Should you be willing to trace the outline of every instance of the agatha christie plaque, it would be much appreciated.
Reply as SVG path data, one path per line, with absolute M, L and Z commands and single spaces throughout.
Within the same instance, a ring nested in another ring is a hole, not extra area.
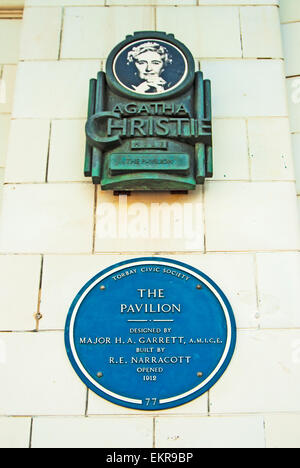
M 234 351 L 236 339 L 236 326 L 231 306 L 220 288 L 207 276 L 193 267 L 173 260 L 160 258 L 141 258 L 117 264 L 101 272 L 87 283 L 76 297 L 70 309 L 65 330 L 65 344 L 70 361 L 81 380 L 98 395 L 115 404 L 134 409 L 157 411 L 174 407 L 187 403 L 209 390 L 220 378 L 228 366 Z
M 85 175 L 89 177 L 104 190 L 125 191 L 167 191 L 184 192 L 195 189 L 197 184 L 203 184 L 206 177 L 212 177 L 211 95 L 210 80 L 204 80 L 202 72 L 195 72 L 195 62 L 189 50 L 171 34 L 150 31 L 135 33 L 116 46 L 108 57 L 105 73 L 100 71 L 97 79 L 91 79 L 90 87 L 88 118 L 86 128 L 87 142 L 85 164 Z

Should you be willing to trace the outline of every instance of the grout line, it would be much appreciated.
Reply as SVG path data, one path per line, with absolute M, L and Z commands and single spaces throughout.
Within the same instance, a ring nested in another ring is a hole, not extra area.
M 154 416 L 153 421 L 153 447 L 151 448 L 156 448 L 156 419 Z
M 257 314 L 255 318 L 257 319 L 258 326 L 258 330 L 261 330 L 261 316 L 260 312 L 259 295 L 258 276 L 258 270 L 257 257 L 256 253 L 253 255 L 254 259 L 254 276 L 255 284 L 256 300 Z
M 299 19 L 295 19 L 291 20 L 283 21 L 280 23 L 281 26 L 291 24 L 299 23 L 300 21 Z M 287 0 L 283 0 L 285 1 Z
M 154 258 L 159 255 L 180 256 L 193 255 L 200 256 L 204 255 L 204 250 L 180 250 L 176 251 L 160 250 L 153 250 L 149 251 L 145 250 L 131 250 L 127 251 L 107 250 L 96 251 L 94 255 L 92 252 L 63 252 L 59 251 L 55 252 L 34 252 L 30 253 L 26 252 L 0 252 L 0 258 L 3 256 L 39 256 L 43 255 L 51 257 L 52 256 L 68 257 L 73 256 L 104 256 L 109 255 L 130 257 L 133 255 L 153 257 Z M 284 249 L 262 250 L 253 249 L 251 250 L 208 250 L 205 255 L 223 254 L 228 255 L 243 255 L 259 253 L 262 254 L 294 253 L 299 253 L 300 249 Z M 300 197 L 300 193 L 296 196 Z
M 296 74 L 298 75 L 286 75 L 285 79 L 286 78 L 287 79 L 300 78 L 300 74 Z
M 202 207 L 203 205 L 202 213 L 203 231 L 204 235 L 203 236 L 203 250 L 204 248 L 203 254 L 206 254 L 207 252 L 207 238 L 206 219 L 206 211 L 205 196 L 206 192 L 203 186 L 202 189 Z
M 44 265 L 44 255 L 42 255 L 41 258 L 40 277 L 39 287 L 38 298 L 37 311 L 35 315 L 36 324 L 36 328 L 35 331 L 38 332 L 39 330 L 39 324 L 40 320 L 42 317 L 40 311 L 41 302 L 42 288 L 43 275 Z
M 250 146 L 249 127 L 249 120 L 247 119 L 245 119 L 246 137 L 247 146 L 248 164 L 248 172 L 249 182 L 254 182 L 256 181 L 252 180 L 252 157 L 250 153 Z
M 246 410 L 240 412 L 228 411 L 211 413 L 211 418 L 224 417 L 230 417 L 239 418 L 246 415 L 252 417 L 256 415 L 260 416 L 271 415 L 300 415 L 299 411 L 286 410 L 266 411 L 251 411 L 250 408 L 247 412 Z M 90 414 L 89 419 L 106 419 L 107 417 L 115 419 L 126 419 L 128 418 L 133 419 L 138 418 L 140 419 L 153 417 L 152 413 L 147 415 L 141 410 L 137 410 L 137 413 L 107 413 L 106 414 L 98 413 Z M 193 412 L 189 413 L 167 413 L 168 409 L 164 414 L 155 414 L 155 418 L 167 419 L 170 418 L 174 419 L 195 418 L 207 418 L 206 414 L 201 412 L 197 413 Z M 69 419 L 83 419 L 83 415 L 73 414 L 40 414 L 34 416 L 33 419 L 46 419 L 51 420 L 60 418 Z M 29 415 L 24 415 L 20 416 L 16 415 L 4 415 L 3 418 L 33 418 Z
M 62 7 L 61 27 L 60 32 L 59 48 L 58 55 L 58 60 L 61 60 L 62 44 L 63 35 L 64 25 L 65 11 L 65 7 Z
M 43 182 L 37 181 L 30 181 L 22 182 L 14 181 L 4 182 L 5 187 L 12 186 L 45 185 L 46 182 L 49 185 L 91 185 L 90 181 L 86 180 L 54 180 L 48 181 L 48 180 Z M 246 183 L 250 184 L 257 183 L 259 184 L 264 183 L 276 184 L 280 183 L 284 184 L 295 183 L 295 179 L 257 179 L 249 180 L 249 178 L 245 179 L 235 179 L 225 178 L 227 179 L 219 178 L 214 178 L 206 182 L 212 184 L 221 182 L 224 183 Z M 183 200 L 188 201 L 192 194 L 188 195 L 185 195 Z M 169 192 L 165 191 L 166 192 L 155 192 L 162 194 L 171 196 Z M 137 193 L 141 196 L 142 191 Z M 148 192 L 148 196 L 151 192 Z
M 97 211 L 98 193 L 98 185 L 95 185 L 94 192 L 94 202 L 93 221 L 93 230 L 92 249 L 92 254 L 95 254 L 96 239 L 97 221 Z
M 267 448 L 267 443 L 268 443 L 266 422 L 266 415 L 263 415 L 263 424 L 264 440 L 265 448 Z
M 238 10 L 239 16 L 239 21 L 240 37 L 241 53 L 242 54 L 241 57 L 244 58 L 244 53 L 243 40 L 242 27 L 241 14 L 241 10 L 240 6 Z
M 216 7 L 225 9 L 240 6 L 236 3 L 218 4 L 214 3 L 210 4 L 205 3 L 201 3 L 204 0 L 197 0 L 199 3 L 186 5 L 182 4 L 170 4 L 168 5 L 164 4 L 150 3 L 146 5 L 141 0 L 135 4 L 127 5 L 125 2 L 117 4 L 108 4 L 107 1 L 109 0 L 105 0 L 103 5 L 88 4 L 88 5 L 69 4 L 65 7 L 70 8 L 102 8 L 106 7 L 115 8 L 134 8 L 139 6 L 144 7 L 150 7 L 157 6 L 161 8 L 166 8 L 170 9 L 179 8 L 194 8 L 200 6 L 207 8 L 214 8 Z M 253 4 L 241 4 L 240 7 L 274 7 L 279 8 L 279 6 L 274 4 L 266 3 L 257 3 Z M 45 8 L 54 8 L 58 5 L 30 5 L 26 7 L 26 9 Z M 288 24 L 292 22 L 296 23 L 300 20 L 294 20 L 292 21 L 283 22 L 280 24 Z
M 50 121 L 49 128 L 49 133 L 48 146 L 47 157 L 46 166 L 45 179 L 45 183 L 48 183 L 49 164 L 50 160 L 50 152 L 51 146 L 52 128 L 52 121 Z M 44 183 L 43 181 L 42 184 Z
M 274 62 L 279 61 L 284 63 L 284 57 L 258 57 L 244 56 L 240 55 L 238 56 L 219 56 L 215 57 L 211 56 L 194 57 L 195 60 L 203 60 L 208 62 L 223 61 L 239 61 L 243 62 L 250 61 L 255 62 L 259 61 L 263 61 Z M 88 62 L 103 60 L 107 60 L 107 57 L 94 56 L 86 57 L 77 56 L 71 57 L 67 57 L 65 56 L 58 61 L 63 62 L 79 62 L 90 61 Z M 20 59 L 18 63 L 23 63 L 27 64 L 32 63 L 56 63 L 59 59 L 39 58 L 29 58 L 27 59 Z M 13 66 L 17 67 L 19 65 L 15 63 L 8 63 L 3 66 Z M 300 75 L 296 75 L 286 76 L 286 78 L 300 77 Z
M 30 430 L 29 437 L 29 447 L 27 448 L 31 449 L 32 447 L 32 441 L 33 425 L 33 418 L 31 418 Z
M 85 417 L 88 417 L 88 412 L 89 396 L 89 389 L 87 388 L 86 396 L 85 411 Z

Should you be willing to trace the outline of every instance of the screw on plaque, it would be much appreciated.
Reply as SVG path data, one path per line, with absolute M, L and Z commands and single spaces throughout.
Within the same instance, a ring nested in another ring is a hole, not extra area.
M 202 285 L 200 284 L 199 284 L 195 287 L 199 290 L 203 289 L 202 288 Z
M 37 313 L 34 315 L 35 319 L 39 321 L 40 320 L 43 318 L 42 314 L 38 312 L 39 313 Z
M 98 372 L 97 375 L 98 378 L 102 378 L 103 377 L 103 373 L 102 372 Z
M 100 290 L 104 291 L 106 288 L 104 285 L 101 285 L 100 288 Z
M 197 377 L 201 378 L 202 376 L 203 378 L 203 373 L 202 372 L 198 372 L 197 375 Z

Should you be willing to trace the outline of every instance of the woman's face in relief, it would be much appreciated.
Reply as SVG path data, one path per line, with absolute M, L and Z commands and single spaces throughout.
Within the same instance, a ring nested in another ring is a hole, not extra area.
M 164 63 L 160 55 L 156 52 L 151 51 L 147 51 L 142 53 L 136 58 L 135 65 L 138 70 L 140 78 L 149 82 L 154 80 L 159 77 L 163 69 Z

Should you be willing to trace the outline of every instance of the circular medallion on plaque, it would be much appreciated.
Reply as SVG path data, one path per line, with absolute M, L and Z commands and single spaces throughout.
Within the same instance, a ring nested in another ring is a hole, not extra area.
M 195 70 L 193 57 L 187 48 L 173 37 L 160 33 L 154 33 L 132 36 L 124 41 L 115 48 L 110 55 L 107 61 L 107 76 L 109 84 L 120 93 L 142 99 L 162 99 L 174 95 L 178 92 L 183 92 L 188 86 L 192 84 Z
M 191 266 L 173 260 L 161 258 L 141 258 L 120 263 L 101 272 L 87 283 L 77 295 L 68 314 L 65 331 L 65 344 L 70 361 L 81 380 L 98 395 L 113 403 L 129 408 L 152 411 L 164 410 L 190 402 L 209 390 L 220 378 L 227 368 L 234 352 L 236 341 L 236 325 L 232 309 L 225 295 L 215 283 L 203 273 Z

